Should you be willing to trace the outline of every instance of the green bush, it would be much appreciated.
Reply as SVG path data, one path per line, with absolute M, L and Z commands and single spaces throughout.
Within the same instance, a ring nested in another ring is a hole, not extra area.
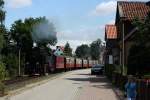
M 14 54 L 8 54 L 8 55 L 4 57 L 4 61 L 6 65 L 6 69 L 8 72 L 9 79 L 10 78 L 12 78 L 18 75 L 18 57 Z
M 110 80 L 111 80 L 113 84 L 121 89 L 124 89 L 124 86 L 127 80 L 126 74 L 127 72 L 127 68 L 125 65 L 123 73 L 122 71 L 123 67 L 122 66 L 110 65 L 106 65 L 105 69 L 106 68 L 105 70 L 106 74 Z
M 120 65 L 115 65 L 114 68 L 115 66 L 114 72 L 116 73 L 120 73 L 121 75 L 122 66 Z
M 112 79 L 112 76 L 115 69 L 114 65 L 108 64 L 106 65 L 105 66 L 105 72 L 108 77 L 108 78 Z
M 5 86 L 4 83 L 2 82 L 5 78 L 6 74 L 5 66 L 4 63 L 0 62 L 0 90 L 2 93 L 3 95 L 4 93 Z
M 6 75 L 6 72 L 4 63 L 0 62 L 0 81 L 4 80 Z

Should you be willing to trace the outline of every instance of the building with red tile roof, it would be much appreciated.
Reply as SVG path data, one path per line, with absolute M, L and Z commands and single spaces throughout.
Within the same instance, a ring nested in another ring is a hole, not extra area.
M 105 38 L 106 44 L 106 48 L 105 52 L 106 50 L 105 55 L 105 64 L 116 63 L 115 59 L 117 59 L 116 56 L 116 52 L 120 51 L 118 50 L 117 49 L 117 27 L 114 25 L 106 25 L 105 28 Z
M 105 39 L 117 39 L 117 29 L 115 25 L 106 25 L 105 28 Z
M 118 52 L 120 64 L 121 65 L 125 66 L 128 65 L 128 59 L 130 48 L 131 48 L 134 43 L 135 45 L 134 38 L 134 33 L 135 35 L 138 30 L 133 24 L 132 24 L 134 20 L 134 19 L 139 18 L 137 19 L 144 20 L 145 20 L 147 16 L 150 11 L 150 2 L 139 2 L 123 1 L 119 1 L 117 2 L 117 6 L 116 19 L 115 24 L 117 28 L 117 30 L 118 38 L 117 36 L 119 48 L 120 52 Z
M 150 11 L 150 7 L 147 3 L 143 2 L 136 2 L 122 1 L 118 1 L 117 6 L 118 4 L 119 13 L 120 17 L 123 17 L 125 21 L 126 20 L 132 20 L 136 18 L 137 17 L 141 19 L 145 19 L 145 17 L 146 17 L 148 12 Z
M 106 54 L 105 52 L 106 58 L 106 63 L 107 65 L 109 59 L 108 56 L 112 55 L 113 57 L 113 64 L 116 64 L 126 66 L 128 63 L 128 59 L 130 48 L 131 48 L 134 43 L 135 45 L 134 38 L 134 34 L 139 30 L 132 24 L 134 20 L 135 19 L 137 18 L 141 20 L 145 20 L 145 19 L 150 11 L 150 1 L 148 2 L 142 2 L 124 1 L 118 1 L 117 4 L 116 17 L 115 21 L 115 25 L 106 25 L 105 29 L 105 33 L 106 49 Z

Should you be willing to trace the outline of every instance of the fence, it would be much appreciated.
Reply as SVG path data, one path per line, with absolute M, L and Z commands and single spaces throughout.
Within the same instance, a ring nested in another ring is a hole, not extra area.
M 115 72 L 115 67 L 112 65 L 105 65 L 105 72 L 108 77 L 112 82 L 115 86 L 119 87 L 121 90 L 126 90 L 124 89 L 125 83 L 126 83 L 128 79 L 127 80 L 127 76 L 123 76 L 122 74 Z M 148 79 L 136 79 L 137 85 L 137 100 L 150 100 L 150 77 L 146 78 Z
M 137 82 L 137 100 L 150 100 L 150 79 L 138 79 L 136 80 Z M 125 83 L 127 82 L 127 77 L 125 76 L 120 75 L 122 74 L 117 73 L 113 73 L 112 78 L 112 80 L 113 84 L 123 90 L 124 90 Z
M 150 100 L 150 79 L 138 79 L 137 82 L 137 94 L 138 92 L 137 96 L 137 100 Z

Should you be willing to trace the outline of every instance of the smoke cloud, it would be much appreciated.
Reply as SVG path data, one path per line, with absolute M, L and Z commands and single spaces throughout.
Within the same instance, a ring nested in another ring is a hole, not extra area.
M 43 20 L 37 23 L 37 24 L 33 26 L 33 28 L 32 32 L 33 30 L 32 35 L 33 41 L 37 43 L 48 43 L 52 45 L 55 45 L 57 41 L 56 33 L 57 33 L 53 23 L 47 20 Z

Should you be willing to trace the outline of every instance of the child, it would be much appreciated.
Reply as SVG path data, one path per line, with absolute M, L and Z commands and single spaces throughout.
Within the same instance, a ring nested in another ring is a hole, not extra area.
M 136 100 L 136 93 L 137 95 L 136 90 L 136 82 L 134 77 L 130 75 L 128 78 L 128 82 L 125 84 L 125 88 L 127 93 L 127 100 Z

